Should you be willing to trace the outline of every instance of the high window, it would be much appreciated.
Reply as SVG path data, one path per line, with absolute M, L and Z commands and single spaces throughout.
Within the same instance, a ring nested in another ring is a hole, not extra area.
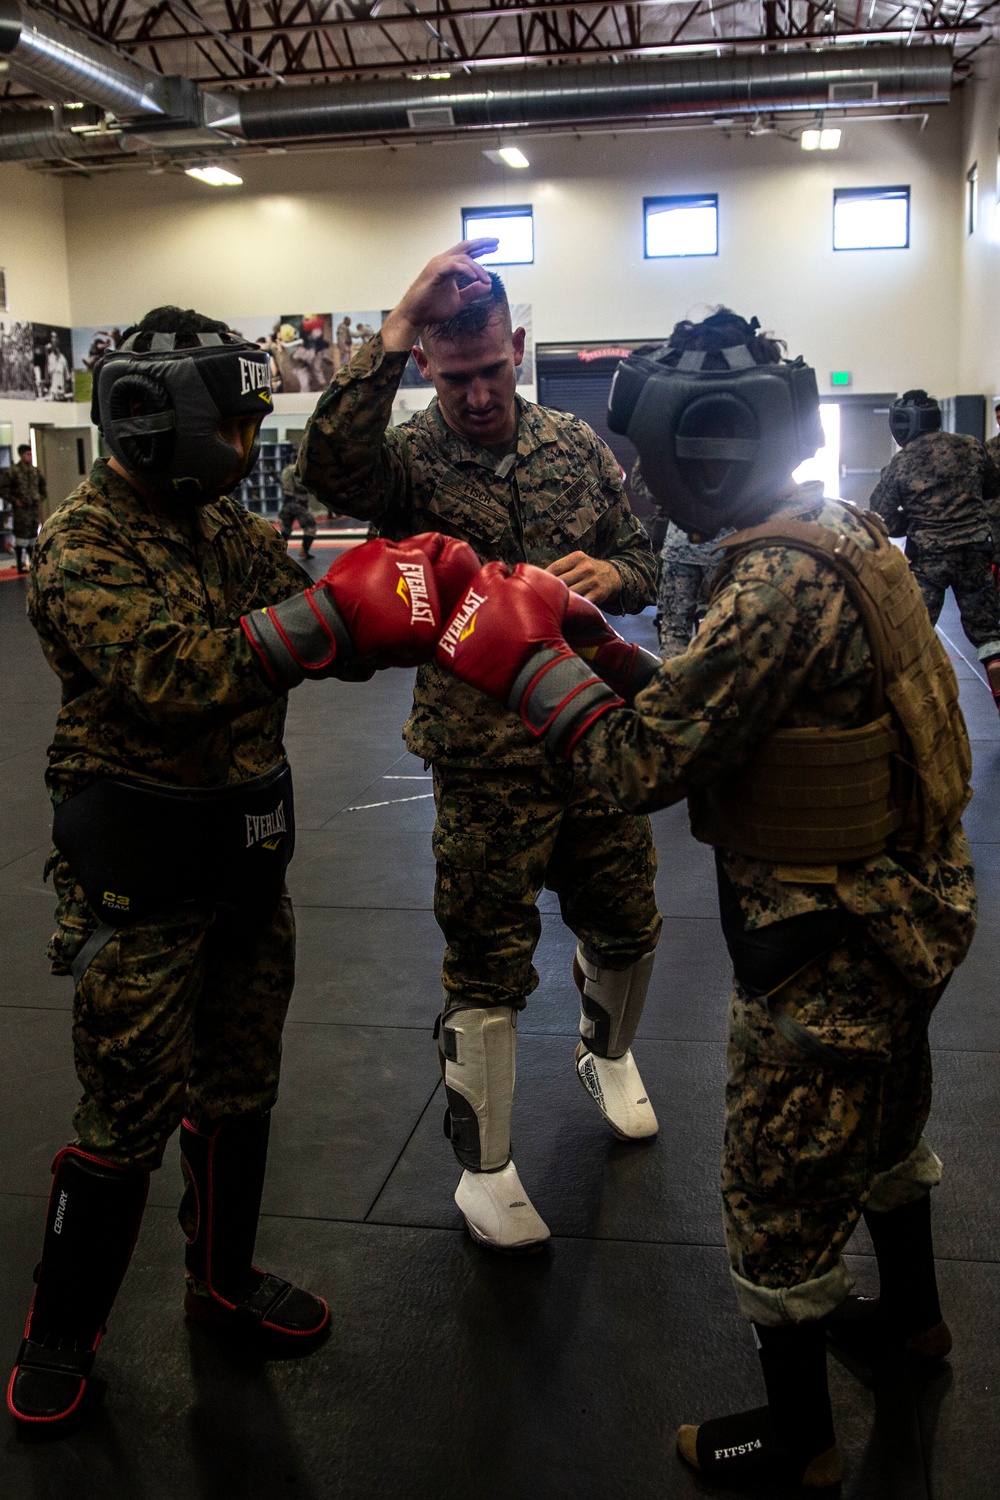
M 834 189 L 833 246 L 834 250 L 848 250 L 882 248 L 907 248 L 909 244 L 909 220 L 910 190 L 908 186 L 895 187 Z
M 477 258 L 481 265 L 503 265 L 532 263 L 534 258 L 532 205 L 521 205 L 508 207 L 462 208 L 463 240 L 490 237 L 499 239 L 498 251 Z
M 718 196 L 714 194 L 650 197 L 643 198 L 645 258 L 701 256 L 718 255 Z

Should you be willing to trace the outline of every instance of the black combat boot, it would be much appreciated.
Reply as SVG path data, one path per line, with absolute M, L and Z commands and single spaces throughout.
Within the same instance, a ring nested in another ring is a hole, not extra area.
M 26 573 L 25 560 L 25 553 L 26 549 L 22 547 L 15 547 L 16 570 L 19 575 Z
M 879 1270 L 880 1294 L 878 1298 L 850 1297 L 827 1323 L 828 1334 L 835 1346 L 864 1364 L 875 1365 L 903 1354 L 931 1363 L 947 1357 L 952 1347 L 952 1333 L 942 1318 L 936 1279 L 931 1228 L 930 1193 L 888 1212 L 865 1210 L 864 1218 L 872 1239 Z
M 679 1429 L 677 1446 L 681 1456 L 702 1474 L 707 1483 L 731 1490 L 786 1485 L 816 1492 L 837 1487 L 841 1478 L 841 1461 L 833 1426 L 827 1382 L 825 1329 L 822 1321 L 769 1327 L 754 1323 L 768 1400 L 767 1406 Z
M 186 1186 L 179 1217 L 187 1235 L 186 1266 L 189 1282 L 184 1305 L 188 1318 L 309 1340 L 325 1332 L 330 1318 L 326 1302 L 252 1265 L 265 1172 L 270 1120 L 269 1113 L 227 1119 L 203 1134 L 185 1119 L 181 1127 L 181 1150 Z
M 8 1391 L 8 1407 L 18 1422 L 35 1427 L 65 1422 L 79 1409 L 105 1324 L 130 1261 L 145 1206 L 149 1183 L 149 1170 L 116 1166 L 70 1145 L 55 1157 L 41 1261 L 36 1271 L 37 1287 Z

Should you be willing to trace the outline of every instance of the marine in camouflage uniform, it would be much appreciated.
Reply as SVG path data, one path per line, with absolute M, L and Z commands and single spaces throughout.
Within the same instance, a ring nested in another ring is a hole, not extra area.
M 317 522 L 310 503 L 312 497 L 311 492 L 301 483 L 294 463 L 286 466 L 281 472 L 280 480 L 284 498 L 279 515 L 281 534 L 286 543 L 291 537 L 294 524 L 298 520 L 302 534 L 301 555 L 308 558 L 317 530 Z
M 539 981 L 530 961 L 541 927 L 534 901 L 543 880 L 554 883 L 570 927 L 605 963 L 624 968 L 655 946 L 660 926 L 651 889 L 656 860 L 647 819 L 624 816 L 603 797 L 551 768 L 544 751 L 515 716 L 430 663 L 419 670 L 404 737 L 409 751 L 434 765 L 438 818 L 433 840 L 438 867 L 435 911 L 448 943 L 442 979 L 447 994 L 521 1007 Z M 304 436 L 298 467 L 313 491 L 340 512 L 377 523 L 380 534 L 396 539 L 433 529 L 469 542 L 482 560 L 529 561 L 543 567 L 574 548 L 613 562 L 623 581 L 616 611 L 634 613 L 651 601 L 653 560 L 644 532 L 629 511 L 613 456 L 592 430 L 574 416 L 531 405 L 518 396 L 517 448 L 503 459 L 450 431 L 434 404 L 401 426 L 390 428 L 392 405 L 407 357 L 384 351 L 378 334 L 356 353 L 321 398 Z M 602 866 L 600 897 L 591 887 L 596 867 Z M 574 856 L 585 845 L 592 855 L 584 864 Z
M 433 767 L 437 816 L 433 839 L 436 862 L 435 915 L 447 942 L 442 975 L 445 997 L 443 1047 L 449 1047 L 449 1015 L 460 1010 L 488 1029 L 490 1008 L 510 1008 L 509 1045 L 515 1015 L 539 981 L 531 960 L 542 929 L 536 901 L 543 884 L 557 892 L 563 916 L 596 969 L 629 973 L 655 949 L 661 925 L 654 898 L 655 854 L 648 819 L 624 812 L 565 768 L 554 766 L 517 716 L 430 663 L 420 668 L 404 737 L 409 750 Z M 485 447 L 445 420 L 439 399 L 398 427 L 390 427 L 393 403 L 410 351 L 387 348 L 383 339 L 391 320 L 359 349 L 320 399 L 300 445 L 299 469 L 304 481 L 335 510 L 373 522 L 383 536 L 398 539 L 430 529 L 469 542 L 481 560 L 529 561 L 543 568 L 575 554 L 610 563 L 618 585 L 607 607 L 630 614 L 651 603 L 654 560 L 645 532 L 630 510 L 615 457 L 589 426 L 574 416 L 528 403 L 515 393 L 509 309 L 498 277 L 490 290 L 499 311 L 483 315 L 483 330 L 460 335 L 455 350 L 475 350 L 489 339 L 487 383 L 502 366 L 511 389 L 496 399 L 511 422 L 509 439 Z M 483 1083 L 476 1144 L 463 1143 L 447 1066 L 452 1141 L 466 1174 L 513 1171 L 507 1135 L 498 1126 L 496 1160 L 484 1144 L 493 1100 L 513 1089 L 513 1058 L 502 1086 Z M 549 1233 L 536 1215 L 515 1247 L 537 1242 Z M 644 1134 L 656 1129 L 655 1119 L 639 1079 Z M 507 1202 L 527 1200 L 518 1182 L 496 1208 L 503 1221 Z M 628 1038 L 615 1056 L 633 1070 Z M 609 1094 L 587 1084 L 603 1111 Z M 480 1234 L 460 1197 L 472 1233 L 495 1244 L 488 1234 Z M 437 392 L 461 408 L 445 380 Z
M 906 443 L 885 468 L 870 499 L 870 508 L 884 520 L 891 536 L 906 536 L 906 553 L 933 622 L 938 620 L 948 587 L 952 589 L 960 609 L 963 629 L 984 665 L 1000 657 L 1000 600 L 991 575 L 991 563 L 1000 557 L 1000 471 L 983 445 L 970 436 L 941 431 L 926 432 Z M 1000 690 L 1000 672 L 993 693 Z
M 30 449 L 21 448 L 18 462 L 6 470 L 0 471 L 0 510 L 8 506 L 11 511 L 11 528 L 13 535 L 18 573 L 25 572 L 25 554 L 33 554 L 41 517 L 41 508 L 47 500 L 47 489 L 44 474 L 30 463 Z
M 720 883 L 734 895 L 745 930 L 753 933 L 806 913 L 844 913 L 846 939 L 783 984 L 772 1006 L 737 981 L 730 1013 L 726 1129 L 722 1177 L 727 1242 L 738 1299 L 746 1316 L 768 1323 L 819 1318 L 835 1309 L 852 1284 L 840 1256 L 864 1205 L 885 1210 L 917 1198 L 940 1180 L 941 1164 L 922 1137 L 932 1097 L 927 1022 L 955 966 L 963 959 L 973 936 L 976 910 L 971 856 L 960 826 L 938 848 L 907 853 L 889 851 L 855 865 L 814 869 L 776 865 L 718 849 Z M 776 728 L 850 728 L 865 721 L 872 680 L 871 652 L 857 611 L 836 573 L 803 552 L 772 543 L 739 558 L 711 604 L 697 636 L 683 655 L 667 662 L 636 702 L 636 713 L 610 712 L 581 741 L 573 758 L 591 782 L 633 810 L 664 806 L 727 778 Z M 816 499 L 798 518 L 846 532 L 865 547 L 872 543 L 843 506 L 824 501 L 818 486 L 801 486 L 790 506 L 813 489 Z M 776 1026 L 775 1014 L 794 1018 L 831 1051 L 825 1060 L 808 1056 Z
M 707 602 L 708 584 L 722 558 L 717 548 L 720 540 L 731 534 L 731 528 L 723 529 L 717 536 L 702 542 L 694 542 L 675 524 L 669 520 L 652 496 L 642 477 L 640 460 L 636 460 L 630 479 L 633 492 L 648 497 L 650 504 L 657 507 L 657 517 L 663 524 L 650 529 L 651 541 L 658 551 L 657 592 L 657 625 L 661 655 L 667 659 L 686 650 Z
M 239 622 L 241 615 L 299 592 L 305 580 L 271 526 L 226 497 L 171 521 L 159 515 L 101 459 L 86 480 L 43 526 L 30 584 L 29 613 L 47 659 L 62 683 L 62 704 L 49 754 L 46 782 L 55 805 L 100 777 L 140 777 L 149 783 L 205 789 L 230 787 L 259 776 L 281 760 L 286 700 L 269 685 Z M 287 895 L 272 922 L 251 935 L 230 929 L 214 907 L 187 902 L 119 930 L 86 969 L 74 992 L 74 1060 L 84 1092 L 74 1120 L 78 1144 L 124 1166 L 159 1166 L 165 1143 L 185 1114 L 200 1123 L 270 1110 L 277 1092 L 281 1031 L 294 979 L 294 921 Z M 55 850 L 49 862 L 58 896 L 57 929 L 49 946 L 53 972 L 66 975 L 98 922 L 66 862 Z

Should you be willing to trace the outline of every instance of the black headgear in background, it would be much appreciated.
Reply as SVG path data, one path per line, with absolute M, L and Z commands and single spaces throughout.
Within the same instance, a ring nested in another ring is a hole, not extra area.
M 889 423 L 892 435 L 897 444 L 902 447 L 915 438 L 924 434 L 940 430 L 942 420 L 941 409 L 938 401 L 921 388 L 905 391 L 892 405 L 889 414 Z
M 108 447 L 123 467 L 164 498 L 194 504 L 204 504 L 231 490 L 253 470 L 259 455 L 259 422 L 272 411 L 270 364 L 266 351 L 233 333 L 201 332 L 194 335 L 132 331 L 116 349 L 104 354 L 94 372 L 91 420 L 100 428 Z M 244 419 L 249 430 L 241 467 L 232 446 L 219 436 L 220 422 L 231 418 Z M 178 337 L 196 337 L 198 346 L 177 348 Z M 136 341 L 149 339 L 149 348 L 138 351 Z

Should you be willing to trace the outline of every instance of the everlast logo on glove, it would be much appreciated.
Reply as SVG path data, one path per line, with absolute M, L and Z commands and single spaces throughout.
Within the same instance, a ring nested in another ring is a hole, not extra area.
M 411 625 L 420 622 L 435 624 L 435 616 L 429 597 L 425 572 L 423 565 L 397 562 L 396 565 L 401 575 L 396 591 L 411 607 Z
M 440 641 L 439 648 L 453 658 L 458 645 L 472 633 L 476 613 L 486 599 L 486 595 L 481 595 L 470 589 L 463 602 Z

